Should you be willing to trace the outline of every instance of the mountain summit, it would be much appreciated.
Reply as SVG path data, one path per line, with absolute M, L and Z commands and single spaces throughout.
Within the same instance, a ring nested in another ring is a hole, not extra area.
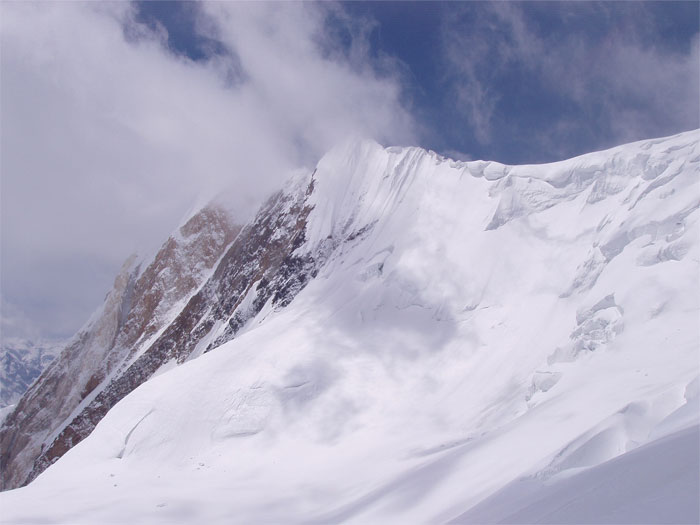
M 105 303 L 7 417 L 1 431 L 3 488 L 27 487 L 0 496 L 6 519 L 20 521 L 43 516 L 59 521 L 120 521 L 211 522 L 234 516 L 241 522 L 418 522 L 585 519 L 583 514 L 563 516 L 548 506 L 544 486 L 577 509 L 599 476 L 617 476 L 627 492 L 593 512 L 592 521 L 638 520 L 639 481 L 671 443 L 683 460 L 666 462 L 680 480 L 699 467 L 691 447 L 698 423 L 698 320 L 700 131 L 640 142 L 551 164 L 510 166 L 488 161 L 458 162 L 418 148 L 384 148 L 371 141 L 350 141 L 329 152 L 312 172 L 296 176 L 264 205 L 249 224 L 237 227 L 221 210 L 205 207 L 171 237 L 151 262 L 126 264 Z M 697 520 L 697 477 L 664 500 L 663 480 L 650 481 L 650 491 L 661 494 L 657 510 L 644 509 L 643 519 Z M 620 475 L 632 460 L 643 469 L 635 476 Z M 28 503 L 43 500 L 41 513 Z

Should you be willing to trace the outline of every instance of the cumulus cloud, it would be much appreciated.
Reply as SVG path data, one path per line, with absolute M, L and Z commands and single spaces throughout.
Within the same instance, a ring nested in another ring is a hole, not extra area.
M 520 134 L 535 151 L 550 151 L 550 158 L 562 158 L 583 152 L 579 148 L 597 148 L 695 128 L 700 125 L 700 48 L 697 31 L 689 46 L 673 48 L 655 46 L 658 28 L 655 15 L 646 4 L 626 3 L 619 5 L 567 3 L 560 4 L 494 3 L 465 6 L 444 21 L 444 55 L 448 78 L 456 104 L 473 130 L 474 137 L 482 144 L 508 141 L 507 137 Z M 528 119 L 528 112 L 540 114 Z M 521 107 L 535 102 L 536 107 Z
M 343 23 L 342 8 L 313 4 L 214 3 L 195 9 L 198 30 L 217 46 L 208 59 L 193 61 L 169 49 L 165 27 L 141 22 L 132 3 L 5 3 L 1 9 L 1 87 L 2 313 L 23 321 L 3 326 L 25 326 L 28 317 L 44 335 L 70 335 L 100 302 L 121 262 L 135 249 L 151 250 L 163 240 L 195 199 L 229 187 L 230 207 L 244 221 L 268 193 L 276 189 L 291 168 L 312 165 L 325 150 L 348 135 L 370 136 L 387 143 L 412 143 L 415 124 L 400 102 L 401 84 L 390 67 L 371 58 L 362 43 L 362 31 L 351 28 L 349 41 L 339 42 L 329 30 L 328 19 L 335 9 L 335 23 Z

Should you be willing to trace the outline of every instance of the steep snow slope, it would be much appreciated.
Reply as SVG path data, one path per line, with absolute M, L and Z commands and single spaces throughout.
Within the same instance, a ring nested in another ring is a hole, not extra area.
M 93 433 L 27 487 L 0 494 L 5 519 L 13 523 L 47 520 L 76 523 L 143 521 L 168 523 L 236 520 L 242 522 L 441 522 L 467 520 L 469 510 L 510 483 L 525 478 L 555 483 L 568 476 L 586 481 L 585 468 L 593 479 L 610 460 L 653 440 L 671 427 L 678 433 L 697 425 L 698 325 L 700 133 L 696 131 L 669 138 L 640 142 L 550 165 L 510 167 L 490 162 L 456 163 L 419 149 L 384 149 L 371 142 L 349 143 L 327 154 L 309 179 L 297 182 L 306 193 L 301 236 L 294 234 L 296 264 L 288 264 L 287 277 L 314 260 L 312 275 L 297 281 L 297 296 L 275 304 L 272 294 L 236 322 L 234 332 L 220 339 L 213 324 L 205 341 L 227 341 L 212 351 L 147 381 L 110 410 Z M 697 456 L 690 456 L 667 476 L 679 479 L 698 469 Z M 663 497 L 664 479 L 658 479 L 656 496 Z

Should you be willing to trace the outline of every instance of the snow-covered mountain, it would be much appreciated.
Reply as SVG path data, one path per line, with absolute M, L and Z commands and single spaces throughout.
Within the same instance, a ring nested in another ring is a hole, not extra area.
M 43 472 L 30 486 L 0 494 L 5 519 L 86 523 L 110 521 L 187 522 L 237 521 L 251 523 L 288 521 L 383 523 L 530 521 L 693 521 L 698 519 L 698 459 L 693 447 L 698 425 L 699 285 L 700 131 L 644 141 L 547 165 L 507 166 L 493 162 L 456 162 L 417 148 L 383 148 L 370 141 L 345 143 L 327 154 L 312 173 L 297 175 L 236 235 L 223 236 L 198 278 L 155 316 L 132 288 L 148 273 L 125 268 L 105 306 L 43 378 L 27 393 L 2 429 L 4 487 L 15 487 Z M 99 320 L 110 318 L 109 328 L 111 346 L 82 342 L 95 339 Z M 61 380 L 72 384 L 54 405 L 45 409 Z M 101 368 L 90 363 L 81 375 L 78 363 L 95 352 Z M 67 396 L 71 401 L 61 417 L 53 415 Z M 599 488 L 612 476 L 617 493 Z M 664 456 L 664 476 L 651 476 Z M 150 330 L 123 328 L 136 320 Z M 655 507 L 638 505 L 652 493 Z
M 0 339 L 0 409 L 14 405 L 43 371 L 60 352 L 65 342 L 53 340 L 33 340 L 22 338 L 8 337 Z

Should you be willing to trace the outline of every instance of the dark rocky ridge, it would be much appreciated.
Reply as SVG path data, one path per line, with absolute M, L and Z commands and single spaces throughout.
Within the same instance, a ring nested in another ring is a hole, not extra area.
M 119 377 L 120 369 L 128 359 L 169 323 L 178 303 L 196 291 L 240 230 L 239 226 L 233 224 L 227 213 L 209 205 L 200 211 L 167 240 L 149 266 L 142 273 L 133 256 L 125 263 L 102 307 L 78 333 L 21 399 L 12 413 L 6 418 L 0 431 L 0 463 L 2 490 L 24 485 L 41 471 L 34 466 L 37 459 L 43 458 L 53 436 L 64 431 L 72 436 L 81 435 L 67 429 L 72 423 L 111 383 L 114 377 Z M 80 440 L 63 440 L 63 453 Z

